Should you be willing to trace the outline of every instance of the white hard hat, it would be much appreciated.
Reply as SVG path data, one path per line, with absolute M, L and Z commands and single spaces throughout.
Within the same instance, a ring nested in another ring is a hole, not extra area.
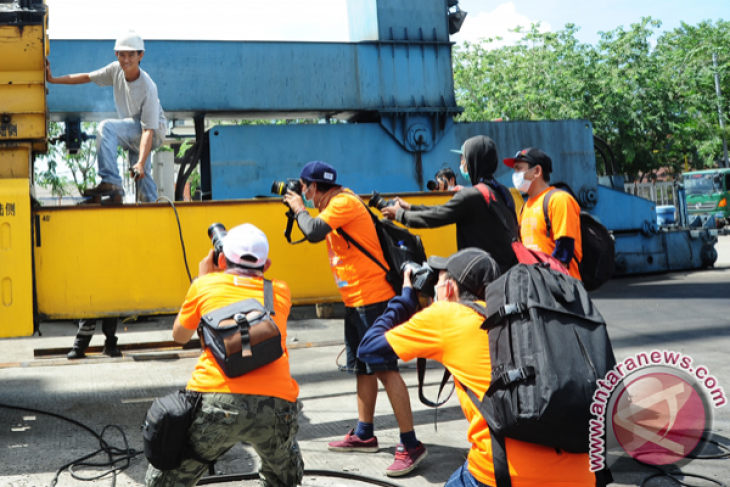
M 135 31 L 130 31 L 119 38 L 118 38 L 116 42 L 114 47 L 114 51 L 145 51 L 144 42 L 141 37 Z

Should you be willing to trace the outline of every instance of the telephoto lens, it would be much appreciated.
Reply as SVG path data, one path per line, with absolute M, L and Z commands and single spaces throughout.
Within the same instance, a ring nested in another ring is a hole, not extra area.
M 434 191 L 438 190 L 439 184 L 438 186 L 438 182 L 433 180 L 429 180 L 428 182 L 427 180 L 426 186 L 429 191 Z
M 284 196 L 289 190 L 293 192 L 301 195 L 302 191 L 301 182 L 297 179 L 288 179 L 285 181 L 278 181 L 274 180 L 271 187 L 271 193 L 280 196 Z
M 395 205 L 395 201 L 386 199 L 380 195 L 377 191 L 373 191 L 370 199 L 368 203 L 368 206 L 377 208 L 381 212 L 383 208 Z
M 207 232 L 210 239 L 215 250 L 214 257 L 214 265 L 218 265 L 219 256 L 223 249 L 223 237 L 225 237 L 227 233 L 226 229 L 224 225 L 220 223 L 215 223 L 210 225 Z

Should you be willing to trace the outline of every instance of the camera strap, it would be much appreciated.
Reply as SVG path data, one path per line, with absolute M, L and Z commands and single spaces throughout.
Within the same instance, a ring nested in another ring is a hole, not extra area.
M 287 219 L 287 223 L 286 228 L 284 234 L 286 239 L 289 244 L 294 245 L 302 243 L 308 240 L 307 239 L 306 236 L 300 240 L 292 242 L 291 235 L 293 229 L 293 225 L 296 219 L 296 215 L 291 209 L 286 212 Z

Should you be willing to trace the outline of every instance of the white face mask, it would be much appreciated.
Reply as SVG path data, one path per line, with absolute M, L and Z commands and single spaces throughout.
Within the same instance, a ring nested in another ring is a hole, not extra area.
M 528 180 L 524 178 L 525 172 L 517 172 L 513 173 L 512 178 L 514 187 L 523 193 L 527 193 L 530 187 L 533 180 Z

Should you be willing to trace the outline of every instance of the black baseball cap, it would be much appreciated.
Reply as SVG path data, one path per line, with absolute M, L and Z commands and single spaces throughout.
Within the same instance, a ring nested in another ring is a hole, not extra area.
M 512 158 L 507 158 L 503 160 L 504 164 L 513 169 L 516 162 L 526 162 L 533 165 L 540 165 L 547 174 L 551 173 L 553 167 L 551 158 L 546 153 L 539 149 L 535 148 L 527 148 L 520 151 Z
M 433 256 L 428 259 L 428 265 L 435 270 L 446 270 L 460 287 L 483 299 L 486 286 L 501 275 L 499 266 L 489 253 L 477 248 L 468 248 L 459 251 L 448 258 Z
M 321 161 L 311 161 L 305 165 L 300 174 L 300 178 L 312 182 L 316 182 L 332 184 L 336 184 L 337 172 L 331 165 Z

